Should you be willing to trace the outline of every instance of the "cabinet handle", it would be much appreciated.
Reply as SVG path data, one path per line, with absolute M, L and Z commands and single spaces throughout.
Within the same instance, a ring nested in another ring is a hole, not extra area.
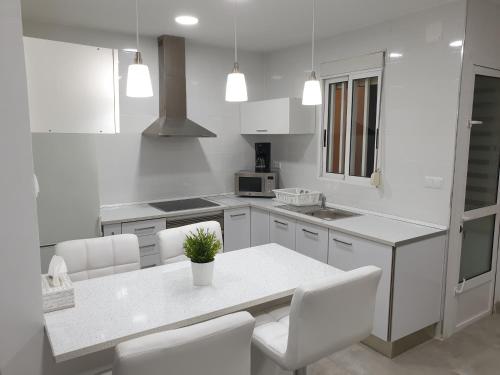
M 149 227 L 139 228 L 135 228 L 134 231 L 136 232 L 148 230 L 154 230 L 155 228 L 155 226 L 151 226 Z
M 245 213 L 241 213 L 239 214 L 231 214 L 230 217 L 232 218 L 244 216 L 247 214 Z
M 319 236 L 319 233 L 313 232 L 303 228 L 302 231 L 309 234 L 316 236 Z
M 154 244 L 150 244 L 152 245 L 146 245 L 140 246 L 140 249 L 151 248 L 157 246 Z
M 334 241 L 341 244 L 348 246 L 352 246 L 352 243 L 345 242 L 337 239 L 335 238 L 333 238 L 333 242 Z
M 260 132 L 266 132 L 269 130 L 265 129 L 258 129 L 255 131 Z
M 280 224 L 284 226 L 288 226 L 288 223 L 283 222 L 276 220 L 274 220 L 275 223 Z

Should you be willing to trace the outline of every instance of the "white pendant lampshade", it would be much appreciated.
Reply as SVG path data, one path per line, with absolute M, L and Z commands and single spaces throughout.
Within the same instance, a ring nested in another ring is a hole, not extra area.
M 312 21 L 312 40 L 311 63 L 311 72 L 309 76 L 304 85 L 302 101 L 302 105 L 322 105 L 322 97 L 321 86 L 320 81 L 316 78 L 316 74 L 314 70 L 314 58 L 315 36 L 315 0 L 313 0 Z
M 153 93 L 150 74 L 148 66 L 142 63 L 139 52 L 137 52 L 136 58 L 136 62 L 128 67 L 127 81 L 126 94 L 129 97 L 152 97 Z
M 137 51 L 135 55 L 134 63 L 128 66 L 126 94 L 129 97 L 141 98 L 148 97 L 152 97 L 153 93 L 151 79 L 149 69 L 147 65 L 143 64 L 141 54 L 139 48 L 139 27 L 138 4 L 138 0 L 135 1 L 136 8 L 136 35 Z
M 243 102 L 248 100 L 247 89 L 246 84 L 245 75 L 239 71 L 238 63 L 235 62 L 233 72 L 228 74 L 227 78 L 225 100 L 229 102 Z
M 321 87 L 320 82 L 316 78 L 315 72 L 313 71 L 310 76 L 308 80 L 305 82 L 303 91 L 302 102 L 303 105 L 318 105 L 322 104 L 322 98 Z
M 236 10 L 237 0 L 234 0 L 234 5 L 235 7 L 233 16 L 234 46 L 234 64 L 233 71 L 227 75 L 225 99 L 228 102 L 244 102 L 248 100 L 246 81 L 244 74 L 239 71 L 238 57 L 237 52 L 237 33 Z

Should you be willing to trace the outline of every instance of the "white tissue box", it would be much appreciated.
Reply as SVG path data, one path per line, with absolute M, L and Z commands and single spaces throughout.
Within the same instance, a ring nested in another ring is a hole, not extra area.
M 44 313 L 73 307 L 75 306 L 74 289 L 72 282 L 67 274 L 64 274 L 60 277 L 61 281 L 61 285 L 56 287 L 52 286 L 50 279 L 48 275 L 41 275 L 43 303 L 43 309 Z

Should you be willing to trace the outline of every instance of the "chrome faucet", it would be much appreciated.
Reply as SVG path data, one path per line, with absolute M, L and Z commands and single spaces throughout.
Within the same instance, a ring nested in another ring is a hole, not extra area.
M 326 209 L 326 198 L 325 194 L 322 193 L 321 196 L 321 209 Z

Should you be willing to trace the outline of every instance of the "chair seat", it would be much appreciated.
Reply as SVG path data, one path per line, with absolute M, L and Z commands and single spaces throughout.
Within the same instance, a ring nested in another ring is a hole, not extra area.
M 287 348 L 289 329 L 289 324 L 290 306 L 288 305 L 272 309 L 256 316 L 256 324 L 254 329 L 252 342 L 260 349 L 269 356 L 273 357 L 276 362 L 281 363 L 281 359 L 285 354 Z

